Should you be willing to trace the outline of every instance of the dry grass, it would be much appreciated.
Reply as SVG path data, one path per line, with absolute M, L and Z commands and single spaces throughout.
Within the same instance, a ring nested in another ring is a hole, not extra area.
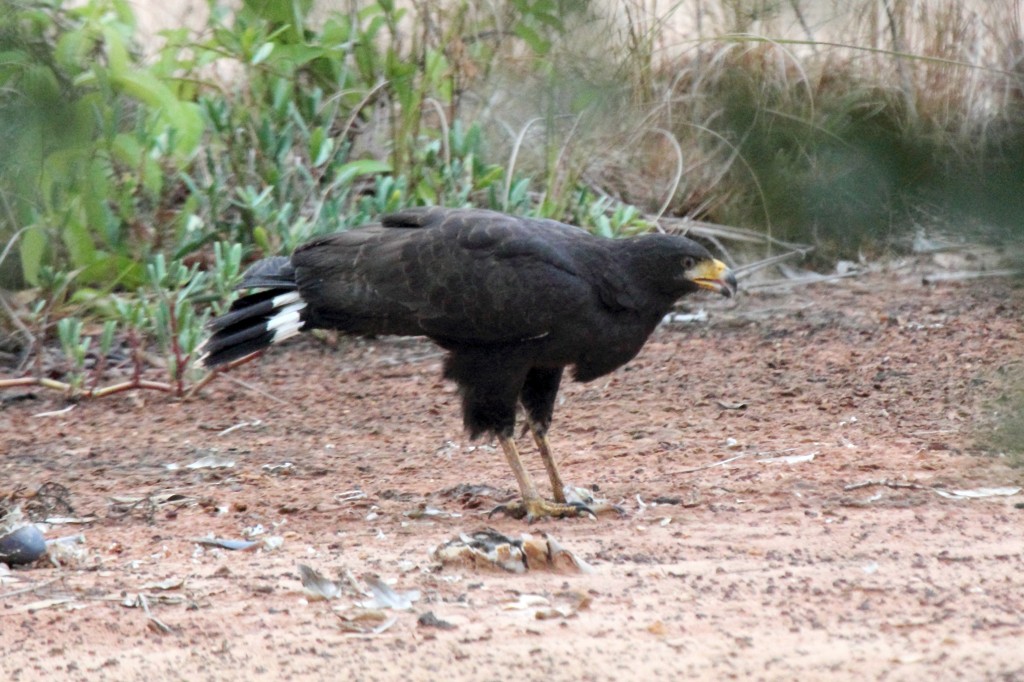
M 1020 4 L 1012 1 L 898 0 L 845 3 L 792 2 L 679 3 L 658 15 L 658 4 L 627 4 L 619 16 L 623 63 L 630 63 L 637 89 L 652 88 L 632 119 L 640 128 L 672 130 L 686 164 L 672 212 L 781 231 L 782 238 L 818 240 L 830 256 L 874 242 L 883 248 L 902 236 L 911 222 L 949 222 L 951 214 L 984 224 L 1009 217 L 997 207 L 1022 187 L 1005 177 L 1020 146 L 1024 127 L 1024 40 Z M 622 146 L 610 145 L 603 176 L 619 176 L 625 200 L 657 203 L 649 188 L 663 187 L 676 157 L 658 138 L 635 129 Z M 960 185 L 965 175 L 975 175 L 981 182 Z M 631 49 L 634 44 L 653 49 L 648 53 Z M 649 59 L 641 68 L 638 53 Z M 1018 237 L 1010 227 L 1005 236 Z
M 890 249 L 910 228 L 971 224 L 1011 239 L 1024 216 L 1005 207 L 1024 188 L 1014 174 L 1013 156 L 1024 152 L 1024 34 L 1021 4 L 1015 0 L 730 0 L 678 2 L 639 0 L 566 5 L 564 28 L 541 55 L 513 37 L 516 14 L 507 3 L 454 0 L 443 5 L 409 2 L 401 39 L 405 50 L 443 35 L 459 95 L 440 119 L 449 126 L 455 118 L 484 123 L 492 156 L 520 174 L 545 179 L 534 198 L 551 214 L 569 212 L 575 188 L 583 185 L 652 213 L 692 217 L 762 229 L 782 239 L 817 242 L 826 258 Z M 169 3 L 135 3 L 142 25 L 152 28 L 176 16 Z M 319 1 L 313 13 L 350 12 L 361 4 L 352 0 Z M 436 106 L 423 117 L 426 127 L 439 124 Z M 472 48 L 481 40 L 490 41 L 486 59 Z M 190 3 L 180 16 L 198 14 Z

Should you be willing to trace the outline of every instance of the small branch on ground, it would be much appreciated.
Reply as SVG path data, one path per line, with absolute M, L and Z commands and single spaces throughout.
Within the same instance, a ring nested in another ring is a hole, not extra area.
M 911 489 L 926 490 L 933 491 L 933 487 L 915 483 L 884 479 L 880 480 L 874 480 L 851 484 L 844 486 L 844 491 L 849 491 L 876 486 L 882 486 L 897 489 Z
M 217 367 L 210 371 L 201 379 L 192 386 L 184 395 L 185 398 L 190 398 L 219 375 L 245 364 L 261 356 L 265 352 L 261 350 Z M 251 387 L 246 385 L 247 389 Z
M 94 388 L 78 391 L 72 384 L 43 377 L 21 377 L 14 379 L 6 379 L 0 380 L 0 389 L 30 386 L 39 386 L 59 391 L 65 393 L 67 397 L 79 399 L 98 398 L 133 389 L 146 389 L 175 393 L 175 387 L 167 383 L 144 380 L 139 378 L 100 388 Z
M 693 468 L 672 472 L 673 475 L 680 475 L 693 473 L 724 465 L 748 456 L 749 453 L 744 453 L 722 460 Z
M 36 386 L 52 389 L 64 393 L 67 398 L 79 400 L 104 397 L 136 389 L 152 390 L 173 394 L 177 397 L 189 399 L 220 374 L 251 361 L 263 353 L 260 351 L 226 364 L 211 371 L 190 387 L 186 386 L 182 378 L 174 384 L 143 379 L 142 374 L 141 354 L 137 352 L 132 353 L 135 360 L 131 379 L 122 382 L 101 387 L 94 387 L 87 389 L 78 389 L 73 384 L 45 377 L 22 377 L 11 379 L 0 379 L 0 390 L 14 388 Z M 251 390 L 259 390 L 243 383 L 245 387 Z M 281 399 L 265 394 L 283 403 Z
M 38 584 L 15 590 L 10 591 L 0 594 L 0 600 L 4 600 L 19 595 L 37 591 L 47 587 L 55 583 L 64 579 L 64 576 L 59 576 Z

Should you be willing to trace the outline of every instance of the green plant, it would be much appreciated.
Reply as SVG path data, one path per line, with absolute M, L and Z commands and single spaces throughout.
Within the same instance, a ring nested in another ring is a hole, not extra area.
M 65 318 L 58 321 L 57 328 L 59 341 L 64 354 L 71 364 L 68 374 L 72 393 L 80 390 L 84 381 L 84 374 L 86 357 L 92 341 L 91 337 L 82 338 L 82 321 L 76 318 Z
M 0 65 L 0 81 L 4 86 L 0 104 L 13 152 L 0 170 L 0 190 L 13 210 L 1 218 L 9 230 L 15 225 L 26 225 L 20 244 L 21 274 L 29 284 L 37 284 L 44 264 L 74 270 L 77 284 L 120 281 L 131 287 L 142 281 L 137 257 L 160 243 L 160 233 L 141 228 L 171 200 L 165 177 L 186 168 L 199 144 L 204 128 L 196 105 L 180 99 L 173 84 L 140 67 L 128 48 L 135 25 L 126 4 L 113 0 L 95 0 L 81 7 L 67 7 L 60 1 L 47 8 L 20 1 L 6 4 L 5 60 Z
M 728 2 L 719 7 L 720 24 L 680 2 L 655 15 L 633 0 L 604 12 L 592 4 L 558 0 L 435 3 L 349 2 L 346 11 L 311 20 L 312 0 L 286 3 L 246 0 L 230 8 L 211 0 L 209 24 L 196 34 L 177 27 L 143 42 L 128 4 L 122 0 L 13 0 L 0 6 L 0 131 L 7 153 L 0 157 L 0 284 L 30 290 L 29 302 L 4 307 L 15 319 L 0 324 L 30 360 L 14 369 L 26 379 L 86 397 L 146 386 L 183 394 L 205 381 L 193 366 L 204 318 L 225 308 L 246 260 L 287 251 L 313 236 L 351 227 L 412 204 L 472 205 L 570 221 L 611 238 L 648 230 L 660 219 L 684 216 L 749 227 L 783 239 L 815 243 L 821 262 L 903 248 L 909 225 L 965 231 L 1003 242 L 1020 241 L 1024 114 L 1019 73 L 1005 67 L 1021 57 L 1019 28 L 994 2 L 971 14 L 955 3 L 851 3 L 847 20 L 829 25 L 808 23 L 802 2 Z M 113 358 L 129 354 L 131 378 L 119 382 Z M 56 343 L 65 357 L 51 366 L 44 349 Z M 675 24 L 700 26 L 684 39 L 671 33 Z M 145 360 L 161 356 L 159 373 Z
M 211 303 L 214 310 L 223 311 L 239 278 L 242 253 L 241 246 L 219 243 L 214 246 L 215 262 L 211 272 L 200 271 L 197 265 L 187 266 L 179 260 L 168 260 L 159 253 L 145 266 L 149 286 L 129 296 L 103 295 L 66 299 L 61 295 L 49 295 L 32 306 L 34 327 L 40 339 L 46 336 L 49 316 L 63 312 L 55 324 L 56 336 L 66 363 L 58 369 L 62 379 L 51 379 L 41 367 L 36 368 L 35 376 L 0 381 L 0 387 L 39 385 L 60 390 L 72 398 L 95 398 L 133 389 L 152 389 L 184 396 L 211 376 L 202 377 L 195 366 L 198 348 L 205 334 L 204 325 L 208 314 L 198 312 L 202 303 Z M 123 356 L 126 350 L 131 366 L 131 378 L 104 385 L 109 358 L 115 353 Z M 150 338 L 154 341 L 166 374 L 166 382 L 145 378 L 150 362 L 145 351 Z M 91 334 L 85 332 L 87 322 L 97 315 L 105 316 L 99 332 Z M 65 291 L 67 280 L 55 276 L 49 286 Z
M 202 340 L 202 318 L 196 313 L 192 300 L 205 284 L 206 276 L 195 266 L 189 268 L 179 261 L 167 262 L 162 254 L 158 254 L 147 267 L 147 273 L 153 297 L 151 312 L 152 328 L 159 347 L 166 361 L 168 377 L 177 394 L 184 395 L 185 376 L 194 358 L 195 352 Z

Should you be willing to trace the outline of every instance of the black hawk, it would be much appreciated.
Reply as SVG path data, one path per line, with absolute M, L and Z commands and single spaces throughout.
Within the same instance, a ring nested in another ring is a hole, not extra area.
M 571 366 L 574 379 L 586 382 L 607 374 L 632 359 L 678 298 L 703 288 L 731 297 L 737 289 L 735 276 L 700 244 L 681 236 L 650 234 L 624 239 L 606 239 L 557 221 L 516 217 L 483 209 L 414 208 L 383 217 L 382 222 L 308 241 L 288 257 L 273 257 L 256 262 L 244 275 L 240 288 L 261 290 L 236 300 L 227 313 L 210 322 L 211 337 L 204 343 L 202 361 L 208 368 L 231 362 L 309 329 L 327 328 L 358 335 L 415 335 L 428 337 L 447 351 L 442 374 L 460 387 L 464 424 L 471 437 L 495 435 L 517 480 L 522 500 L 499 508 L 516 517 L 577 516 L 591 513 L 582 503 L 566 503 L 564 485 L 547 438 L 557 394 L 565 368 Z M 554 502 L 543 499 L 521 460 L 514 441 L 517 404 L 522 406 L 551 483 Z

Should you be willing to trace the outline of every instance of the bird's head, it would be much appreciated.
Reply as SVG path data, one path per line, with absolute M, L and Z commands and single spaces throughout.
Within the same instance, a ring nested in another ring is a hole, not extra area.
M 643 235 L 620 241 L 618 247 L 624 255 L 623 261 L 631 264 L 630 268 L 639 279 L 645 280 L 653 287 L 672 300 L 701 289 L 714 291 L 727 297 L 733 297 L 737 291 L 737 278 L 724 263 L 714 258 L 703 245 L 686 237 L 661 233 Z

